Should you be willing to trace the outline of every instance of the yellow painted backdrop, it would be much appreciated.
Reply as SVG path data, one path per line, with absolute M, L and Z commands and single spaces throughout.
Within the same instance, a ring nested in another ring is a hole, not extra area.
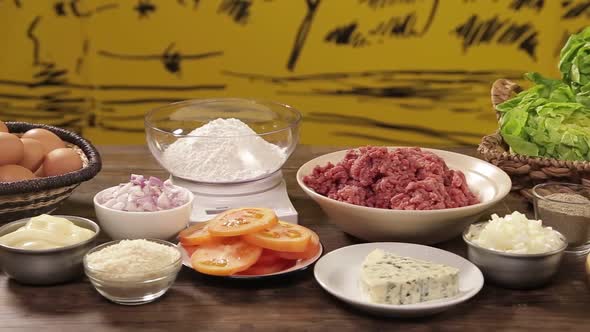
M 98 144 L 143 143 L 143 115 L 153 107 L 178 100 L 227 96 L 270 99 L 293 105 L 305 115 L 301 142 L 332 145 L 392 144 L 455 145 L 477 143 L 482 135 L 493 131 L 497 125 L 488 98 L 491 81 L 501 77 L 519 79 L 524 71 L 536 71 L 555 76 L 558 51 L 567 35 L 590 23 L 590 1 L 510 0 L 114 0 L 0 0 L 0 119 L 49 123 L 75 129 Z

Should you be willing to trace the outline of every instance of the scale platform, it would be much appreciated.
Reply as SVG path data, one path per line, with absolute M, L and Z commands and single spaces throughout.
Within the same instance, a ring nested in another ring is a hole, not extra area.
M 289 198 L 287 192 L 286 184 L 280 170 L 265 178 L 250 182 L 230 184 L 207 184 L 190 181 L 172 176 L 170 178 L 173 184 L 189 190 L 195 195 L 191 217 L 191 222 L 203 222 L 211 219 L 218 214 L 232 208 L 249 207 L 261 207 L 272 208 L 275 212 L 280 220 L 297 224 L 298 222 L 298 215 Z

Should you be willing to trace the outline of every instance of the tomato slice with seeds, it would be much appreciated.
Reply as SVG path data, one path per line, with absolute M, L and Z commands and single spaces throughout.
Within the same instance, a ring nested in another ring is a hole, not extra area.
M 243 236 L 244 240 L 249 243 L 260 247 L 277 251 L 292 252 L 304 252 L 311 237 L 311 231 L 303 226 L 280 221 L 275 226 L 263 230 L 257 233 L 249 234 Z
M 314 232 L 310 230 L 311 234 L 311 237 L 308 244 L 306 248 L 303 252 L 278 252 L 277 255 L 282 258 L 290 260 L 309 259 L 315 257 L 320 249 L 320 245 L 319 236 Z
M 213 237 L 211 235 L 208 230 L 208 222 L 203 222 L 192 225 L 181 231 L 178 236 L 180 241 L 183 245 L 191 246 L 204 244 L 213 241 Z
M 279 260 L 274 262 L 271 264 L 261 264 L 257 263 L 252 266 L 246 270 L 245 270 L 236 274 L 241 275 L 248 275 L 252 276 L 257 275 L 263 275 L 275 273 L 282 271 L 291 267 L 296 263 L 290 260 L 280 259 Z
M 242 235 L 254 233 L 273 226 L 278 222 L 276 215 L 272 209 L 262 208 L 240 208 L 226 211 L 217 216 L 209 222 L 208 230 L 211 235 L 217 237 L 225 237 Z
M 227 238 L 219 241 L 206 244 L 197 247 L 191 257 L 191 264 L 193 268 L 199 272 L 206 274 L 220 276 L 228 276 L 247 269 L 256 263 L 262 252 L 262 248 L 249 244 L 239 238 Z

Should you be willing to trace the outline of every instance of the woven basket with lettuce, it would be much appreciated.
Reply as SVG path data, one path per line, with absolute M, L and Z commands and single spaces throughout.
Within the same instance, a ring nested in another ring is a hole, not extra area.
M 535 184 L 549 181 L 582 183 L 590 185 L 590 26 L 581 32 L 570 37 L 560 54 L 559 69 L 562 76 L 560 80 L 543 77 L 537 73 L 527 73 L 524 77 L 534 85 L 524 91 L 518 84 L 504 79 L 497 80 L 492 87 L 492 102 L 496 110 L 499 123 L 499 132 L 484 137 L 477 151 L 486 159 L 501 168 L 509 174 L 513 182 L 513 190 L 518 190 L 526 197 L 530 197 L 530 190 Z

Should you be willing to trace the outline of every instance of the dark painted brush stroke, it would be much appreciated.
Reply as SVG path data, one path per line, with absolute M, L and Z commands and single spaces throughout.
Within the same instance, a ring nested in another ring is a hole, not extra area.
M 430 111 L 432 110 L 432 106 L 430 105 L 423 105 L 425 106 L 419 105 L 415 105 L 403 103 L 399 103 L 396 105 L 402 108 L 418 111 Z
M 343 124 L 356 125 L 360 124 L 361 125 L 389 129 L 404 130 L 409 129 L 418 133 L 438 137 L 443 134 L 465 137 L 479 138 L 482 135 L 475 133 L 468 133 L 460 131 L 446 130 L 436 130 L 418 126 L 406 125 L 400 125 L 392 124 L 359 116 L 337 114 L 318 112 L 311 112 L 305 118 L 306 120 L 310 118 L 315 119 L 318 121 L 326 121 L 335 122 Z
M 81 0 L 71 0 L 70 3 L 70 7 L 72 11 L 72 13 L 77 17 L 82 17 L 80 18 L 89 17 L 92 15 L 92 11 L 86 12 L 81 12 L 78 7 L 78 2 Z
M 481 93 L 466 91 L 460 88 L 445 88 L 435 89 L 431 88 L 427 89 L 423 87 L 403 86 L 377 87 L 361 86 L 358 86 L 346 89 L 311 89 L 307 91 L 284 91 L 278 90 L 276 93 L 286 95 L 296 95 L 307 96 L 311 95 L 364 97 L 371 98 L 389 98 L 394 99 L 419 98 L 428 99 L 434 101 L 463 102 L 471 102 L 475 98 L 480 97 Z
M 198 60 L 207 58 L 220 56 L 223 55 L 223 51 L 217 51 L 195 54 L 184 55 L 177 51 L 173 51 L 175 43 L 171 43 L 164 51 L 162 54 L 132 55 L 134 54 L 118 54 L 113 52 L 102 50 L 98 51 L 97 55 L 121 60 L 140 61 L 144 61 L 159 60 L 164 66 L 165 70 L 171 73 L 180 73 L 181 69 L 181 63 L 184 61 Z
M 75 71 L 78 75 L 82 73 L 81 72 L 84 62 L 85 59 L 88 54 L 89 50 L 89 43 L 90 43 L 89 39 L 84 39 L 82 46 L 82 54 L 77 58 L 76 62 Z
M 325 95 L 352 95 L 374 97 L 405 98 L 419 98 L 448 99 L 452 98 L 451 94 L 456 94 L 457 97 L 468 96 L 479 96 L 479 93 L 471 92 L 460 87 L 456 88 L 450 87 L 433 88 L 412 84 L 408 85 L 378 86 L 379 87 L 360 85 L 353 86 L 347 89 L 330 89 L 312 88 L 311 92 L 316 94 Z
M 234 22 L 242 25 L 247 24 L 250 16 L 250 8 L 254 2 L 250 0 L 222 0 L 217 10 L 217 13 L 225 13 L 229 15 Z
M 144 115 L 134 115 L 136 116 L 130 115 L 117 116 L 115 115 L 104 115 L 104 113 L 101 117 L 103 120 L 108 121 L 118 121 L 116 120 L 122 121 L 141 120 L 145 119 L 144 118 Z
M 544 5 L 544 0 L 512 0 L 512 1 L 509 5 L 509 9 L 511 9 L 515 11 L 519 11 L 522 9 L 531 9 L 535 10 L 539 12 L 543 9 Z
M 29 25 L 27 29 L 27 38 L 31 40 L 33 44 L 33 65 L 39 65 L 40 63 L 40 58 L 39 54 L 40 46 L 40 42 L 38 38 L 34 33 L 35 30 L 41 19 L 41 16 L 36 16 L 33 20 Z
M 432 8 L 423 29 L 418 36 L 424 36 L 429 30 L 432 25 L 433 22 L 435 17 L 439 6 L 439 0 L 434 0 L 433 3 Z
M 300 25 L 294 41 L 294 44 L 290 55 L 288 60 L 287 67 L 290 72 L 294 70 L 308 35 L 311 29 L 312 24 L 317 10 L 321 0 L 306 0 L 307 8 L 307 12 Z
M 59 102 L 68 103 L 80 103 L 88 101 L 88 98 L 55 98 L 62 94 L 54 95 L 50 94 L 44 95 L 36 95 L 20 94 L 0 93 L 0 98 L 19 100 L 42 100 Z
M 586 1 L 588 2 L 581 2 L 576 4 L 571 8 L 570 8 L 565 12 L 561 18 L 564 20 L 574 19 L 578 17 L 586 12 L 587 16 L 590 16 L 590 1 Z
M 372 70 L 356 72 L 341 72 L 321 73 L 287 76 L 275 76 L 253 73 L 247 73 L 224 70 L 220 73 L 229 76 L 253 80 L 257 80 L 280 84 L 291 82 L 300 82 L 317 80 L 318 81 L 330 81 L 339 79 L 364 78 L 379 76 L 408 75 L 414 75 L 418 76 L 423 75 L 463 75 L 468 77 L 475 76 L 505 77 L 511 79 L 518 79 L 522 78 L 522 73 L 517 71 L 506 71 L 502 70 L 494 71 L 483 70 L 479 71 L 453 70 Z
M 122 54 L 108 51 L 104 50 L 100 50 L 96 53 L 101 56 L 119 59 L 122 60 L 130 60 L 134 61 L 147 60 L 161 60 L 165 53 L 163 54 L 148 54 L 144 55 Z M 181 55 L 183 60 L 194 60 L 224 55 L 224 51 L 212 51 L 209 52 L 194 54 Z
M 96 13 L 99 13 L 104 11 L 109 10 L 117 9 L 119 6 L 119 4 L 117 3 L 108 3 L 96 7 L 95 10 Z
M 475 134 L 462 132 L 442 130 L 438 130 L 412 125 L 405 125 L 393 124 L 357 116 L 340 115 L 336 114 L 312 112 L 307 116 L 305 117 L 305 121 L 309 121 L 321 123 L 328 123 L 332 124 L 336 123 L 341 124 L 365 127 L 369 130 L 372 128 L 379 128 L 389 130 L 394 130 L 414 133 L 417 134 L 436 139 L 444 139 L 454 143 L 465 145 L 471 144 L 469 142 L 452 137 L 454 136 L 480 138 L 481 134 Z
M 103 129 L 105 129 L 111 131 L 125 132 L 144 133 L 145 129 L 141 128 L 124 128 L 114 127 L 109 125 L 105 125 L 101 123 L 98 123 L 96 127 Z
M 222 84 L 186 85 L 188 86 L 169 86 L 147 85 L 88 85 L 72 83 L 65 83 L 59 86 L 66 88 L 89 90 L 105 90 L 140 91 L 189 91 L 212 90 L 221 90 L 225 89 L 226 85 Z M 34 88 L 39 87 L 36 83 L 13 80 L 0 80 L 0 85 L 18 86 L 21 87 Z
M 138 18 L 140 19 L 146 17 L 144 18 L 149 18 L 149 14 L 157 11 L 157 7 L 152 3 L 148 0 L 138 0 L 138 1 L 137 5 L 133 8 L 138 14 Z
M 131 99 L 109 100 L 101 100 L 101 104 L 108 105 L 120 105 L 135 104 L 158 103 L 171 103 L 191 99 L 191 97 L 187 97 L 171 98 L 145 98 Z
M 365 134 L 356 133 L 340 131 L 329 132 L 331 135 L 341 137 L 353 138 L 357 138 L 386 143 L 398 145 L 411 146 L 415 146 L 416 142 L 404 140 L 394 139 L 385 138 L 380 136 Z

